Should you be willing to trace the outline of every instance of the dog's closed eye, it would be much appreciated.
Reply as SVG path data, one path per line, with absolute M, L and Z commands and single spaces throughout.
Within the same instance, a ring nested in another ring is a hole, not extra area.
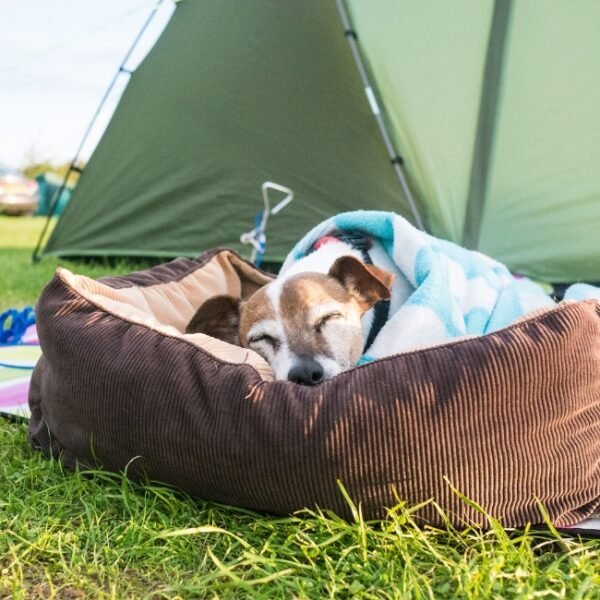
M 314 328 L 317 333 L 320 333 L 324 325 L 332 320 L 337 319 L 343 318 L 343 314 L 338 311 L 333 311 L 335 312 L 328 313 L 320 317 L 314 324 Z
M 259 335 L 250 336 L 248 339 L 248 344 L 252 345 L 264 343 L 269 345 L 275 349 L 279 346 L 279 341 L 274 337 L 270 335 L 266 334 L 257 334 Z

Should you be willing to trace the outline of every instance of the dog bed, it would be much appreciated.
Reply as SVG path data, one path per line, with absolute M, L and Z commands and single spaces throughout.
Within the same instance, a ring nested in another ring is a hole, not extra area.
M 59 458 L 68 468 L 100 468 L 126 472 L 129 477 L 166 482 L 198 497 L 269 513 L 288 514 L 304 507 L 328 508 L 347 518 L 352 515 L 339 483 L 368 519 L 379 518 L 400 501 L 413 505 L 432 499 L 415 514 L 425 523 L 444 525 L 437 504 L 457 527 L 467 523 L 488 524 L 485 515 L 459 497 L 462 493 L 508 527 L 541 522 L 540 502 L 558 527 L 574 524 L 596 512 L 600 504 L 600 306 L 594 301 L 567 303 L 485 336 L 459 340 L 374 361 L 312 388 L 274 379 L 267 363 L 254 353 L 201 334 L 182 334 L 199 305 L 211 296 L 230 294 L 245 298 L 270 278 L 229 250 L 213 250 L 194 260 L 180 259 L 138 273 L 96 281 L 59 269 L 44 291 L 37 306 L 38 329 L 43 355 L 34 372 L 30 392 L 30 440 L 35 448 Z

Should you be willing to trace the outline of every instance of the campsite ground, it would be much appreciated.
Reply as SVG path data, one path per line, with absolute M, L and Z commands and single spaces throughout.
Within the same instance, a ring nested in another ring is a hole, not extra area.
M 133 484 L 120 475 L 71 473 L 36 453 L 28 446 L 26 426 L 0 421 L 0 597 L 29 598 L 228 597 L 309 598 L 340 597 L 388 598 L 600 598 L 600 540 L 583 542 L 559 537 L 558 533 L 505 530 L 494 520 L 489 532 L 418 529 L 404 506 L 397 507 L 384 522 L 365 523 L 358 512 L 354 523 L 345 523 L 334 516 L 310 512 L 287 518 L 273 518 L 197 500 L 163 486 Z M 0 219 L 0 310 L 33 303 L 59 261 L 48 259 L 31 266 L 30 254 L 42 224 L 37 218 Z M 136 267 L 130 262 L 115 266 L 68 264 L 70 269 L 93 276 L 124 272 Z

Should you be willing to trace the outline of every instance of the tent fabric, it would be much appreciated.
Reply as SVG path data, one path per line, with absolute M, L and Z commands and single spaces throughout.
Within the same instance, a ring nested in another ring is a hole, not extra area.
M 295 199 L 281 214 L 270 219 L 266 260 L 281 260 L 305 230 L 342 209 L 349 210 L 364 203 L 408 215 L 408 210 L 364 94 L 334 3 L 286 2 L 263 0 L 259 2 L 180 2 L 160 41 L 134 75 L 105 134 L 83 174 L 73 198 L 47 246 L 46 253 L 175 256 L 196 256 L 202 249 L 223 244 L 244 251 L 238 237 L 253 227 L 255 214 L 262 209 L 261 184 L 268 179 L 294 189 Z
M 479 240 L 473 247 L 508 265 L 514 271 L 551 282 L 600 281 L 600 247 L 596 241 L 600 220 L 600 116 L 597 109 L 600 102 L 600 35 L 600 3 L 590 0 L 565 3 L 560 0 L 529 0 L 525 2 L 464 0 L 449 3 L 442 0 L 379 0 L 376 9 L 370 3 L 348 0 L 356 28 L 417 196 L 422 200 L 430 233 L 457 243 Z M 480 205 L 481 218 L 473 221 L 479 231 L 465 230 L 471 173 L 480 156 L 476 145 L 480 127 L 490 127 L 489 160 L 479 168 L 488 169 L 487 181 L 473 201 Z M 489 49 L 502 51 L 496 62 L 498 84 L 493 99 L 484 83 Z M 498 31 L 493 25 L 497 14 L 505 20 L 505 36 L 498 48 L 489 45 Z M 479 116 L 492 101 L 496 105 L 479 124 Z
M 46 254 L 191 256 L 208 247 L 225 245 L 240 249 L 239 235 L 252 227 L 255 213 L 262 208 L 258 189 L 266 179 L 294 188 L 296 200 L 269 223 L 267 260 L 281 260 L 297 240 L 315 224 L 339 212 L 360 209 L 391 210 L 412 218 L 363 90 L 334 1 L 225 0 L 201 2 L 181 1 L 160 40 L 134 75 L 114 115 L 46 249 Z M 519 273 L 550 282 L 600 281 L 600 249 L 596 241 L 600 217 L 600 45 L 600 4 L 594 0 L 529 0 L 525 3 L 507 0 L 380 0 L 376 3 L 345 0 L 382 111 L 429 233 L 482 251 Z
M 494 164 L 482 225 L 480 250 L 499 257 L 514 269 L 549 281 L 600 280 L 600 246 L 597 241 L 600 224 L 600 112 L 600 35 L 600 3 L 590 0 L 565 3 L 558 0 L 536 0 L 532 2 L 515 2 L 505 68 L 504 84 L 495 150 Z
M 492 2 L 447 2 L 440 0 L 422 2 L 386 0 L 377 3 L 377 10 L 373 10 L 372 3 L 349 1 L 353 21 L 370 67 L 408 173 L 420 199 L 426 199 L 428 228 L 431 233 L 457 242 L 461 240 L 465 205 L 468 192 L 471 161 L 479 106 L 486 47 L 489 34 Z

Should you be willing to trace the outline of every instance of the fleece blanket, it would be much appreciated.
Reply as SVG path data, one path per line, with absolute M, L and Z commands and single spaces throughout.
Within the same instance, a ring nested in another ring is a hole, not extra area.
M 526 278 L 512 276 L 506 266 L 478 252 L 468 250 L 453 243 L 436 238 L 415 228 L 404 218 L 394 213 L 377 211 L 354 211 L 340 214 L 325 221 L 308 232 L 292 250 L 281 267 L 282 274 L 298 260 L 309 254 L 316 240 L 336 232 L 357 232 L 379 243 L 391 258 L 399 273 L 407 279 L 414 289 L 405 302 L 389 318 L 360 362 L 364 363 L 394 353 L 441 343 L 464 336 L 484 335 L 504 327 L 531 311 L 556 305 L 543 288 Z M 600 289 L 584 284 L 575 284 L 567 290 L 564 300 L 600 299 Z

